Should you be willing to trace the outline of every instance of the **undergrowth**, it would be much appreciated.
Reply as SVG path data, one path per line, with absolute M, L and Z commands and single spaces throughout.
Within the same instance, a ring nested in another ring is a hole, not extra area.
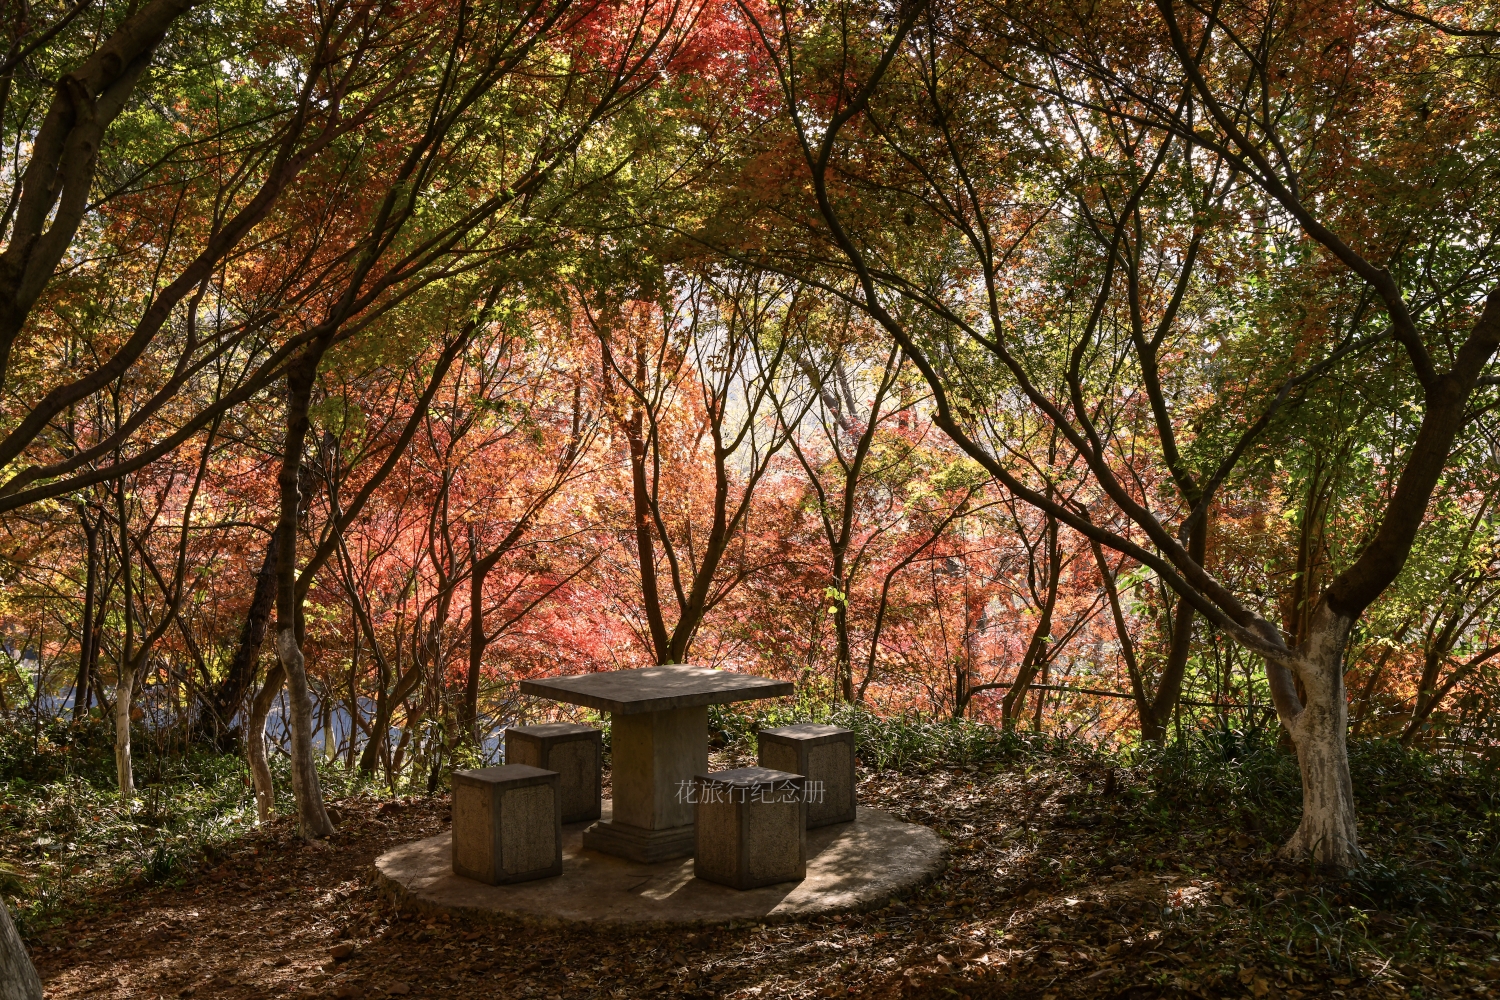
M 226 847 L 257 825 L 256 809 L 244 757 L 193 744 L 163 750 L 144 735 L 134 744 L 133 771 L 137 790 L 134 799 L 124 800 L 117 794 L 111 730 L 98 719 L 46 722 L 0 718 L 0 891 L 22 931 L 29 936 L 62 920 L 72 909 L 87 908 L 93 890 L 107 886 L 172 883 L 199 861 L 216 859 Z M 325 795 L 333 798 L 370 790 L 370 783 L 326 761 L 319 767 Z M 279 814 L 294 814 L 288 757 L 274 752 L 270 758 Z
M 1296 759 L 1275 730 L 1182 732 L 1164 747 L 1108 748 L 1031 732 L 1011 732 L 973 721 L 911 714 L 882 717 L 858 707 L 801 698 L 791 702 L 711 707 L 710 744 L 753 758 L 758 731 L 799 722 L 831 723 L 855 730 L 857 755 L 865 772 L 925 773 L 943 769 L 1067 776 L 1073 791 L 1055 821 L 1060 834 L 1089 828 L 1103 812 L 1114 830 L 1087 863 L 1102 870 L 1121 861 L 1148 870 L 1173 870 L 1242 878 L 1252 935 L 1283 965 L 1321 955 L 1336 973 L 1354 975 L 1370 955 L 1427 969 L 1456 960 L 1440 946 L 1444 935 L 1494 927 L 1500 880 L 1500 773 L 1464 758 L 1372 740 L 1350 743 L 1350 757 L 1368 863 L 1349 873 L 1331 874 L 1278 862 L 1273 853 L 1297 823 L 1301 794 Z M 26 934 L 35 935 L 88 905 L 92 891 L 105 886 L 174 882 L 202 861 L 213 861 L 257 822 L 244 759 L 196 746 L 164 748 L 142 738 L 137 759 L 138 795 L 126 803 L 116 794 L 110 733 L 97 719 L 76 726 L 0 720 L 0 888 Z M 323 761 L 322 778 L 327 796 L 425 792 L 426 774 L 392 787 Z M 280 814 L 293 814 L 286 757 L 272 754 Z M 1258 859 L 1266 875 L 1236 868 L 1228 855 Z M 491 763 L 459 755 L 459 767 Z

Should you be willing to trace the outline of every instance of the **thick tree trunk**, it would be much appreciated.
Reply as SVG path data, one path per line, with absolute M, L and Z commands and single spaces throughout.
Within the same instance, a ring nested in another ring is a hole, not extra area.
M 43 992 L 40 980 L 4 903 L 0 900 L 0 1000 L 43 1000 Z
M 1315 611 L 1306 641 L 1296 649 L 1293 659 L 1286 665 L 1268 663 L 1268 672 L 1279 715 L 1295 746 L 1303 787 L 1302 819 L 1297 829 L 1279 853 L 1288 860 L 1313 860 L 1328 867 L 1347 868 L 1359 863 L 1364 857 L 1358 843 L 1355 801 L 1347 754 L 1348 708 L 1343 679 L 1343 650 L 1353 619 L 1332 613 L 1324 602 Z M 1299 701 L 1292 686 L 1292 673 L 1301 683 L 1305 697 Z

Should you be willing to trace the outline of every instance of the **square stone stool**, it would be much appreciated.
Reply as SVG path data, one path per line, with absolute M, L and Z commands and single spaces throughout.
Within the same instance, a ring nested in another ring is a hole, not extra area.
M 856 811 L 856 789 L 854 735 L 852 730 L 830 725 L 806 723 L 758 732 L 758 762 L 763 767 L 804 775 L 807 780 L 807 826 L 811 828 L 855 820 Z
M 696 877 L 743 890 L 806 878 L 806 823 L 803 776 L 759 767 L 749 767 L 696 776 L 693 789 L 695 800 L 695 843 L 694 873 Z
M 452 773 L 452 853 L 454 874 L 495 885 L 525 881 L 562 874 L 561 802 L 558 773 L 530 766 L 516 764 Z
M 550 723 L 538 725 L 509 727 L 505 731 L 505 760 L 510 764 L 522 764 L 558 772 L 563 824 L 596 820 L 601 816 L 602 768 L 602 732 L 594 727 L 565 723 Z

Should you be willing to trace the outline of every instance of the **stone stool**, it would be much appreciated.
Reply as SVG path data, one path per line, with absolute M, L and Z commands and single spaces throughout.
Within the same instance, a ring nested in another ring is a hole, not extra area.
M 558 772 L 559 776 L 563 823 L 598 820 L 601 816 L 602 772 L 602 732 L 596 728 L 566 723 L 550 723 L 538 725 L 509 727 L 505 731 L 505 760 L 510 764 L 523 764 Z
M 830 725 L 806 723 L 758 732 L 758 762 L 763 767 L 804 775 L 807 781 L 807 826 L 811 828 L 854 820 L 856 813 L 856 791 L 854 734 L 852 730 Z
M 561 875 L 562 869 L 561 802 L 558 773 L 530 766 L 516 764 L 452 773 L 452 853 L 454 874 L 495 885 Z
M 695 798 L 695 843 L 694 872 L 696 877 L 742 890 L 806 878 L 806 808 L 803 776 L 759 767 L 749 767 L 696 776 L 693 791 Z

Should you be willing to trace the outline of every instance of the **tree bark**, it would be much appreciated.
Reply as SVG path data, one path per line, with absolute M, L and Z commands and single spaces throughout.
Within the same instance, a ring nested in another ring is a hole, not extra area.
M 1306 641 L 1298 647 L 1292 660 L 1285 666 L 1267 663 L 1280 682 L 1272 685 L 1278 711 L 1295 747 L 1302 779 L 1303 802 L 1301 823 L 1279 853 L 1291 860 L 1310 858 L 1330 867 L 1347 868 L 1359 863 L 1364 856 L 1358 842 L 1354 795 L 1347 754 L 1348 709 L 1343 676 L 1343 651 L 1354 619 L 1333 612 L 1324 601 L 1314 613 Z M 1304 694 L 1300 710 L 1284 713 L 1288 671 L 1301 681 Z
M 258 818 L 263 822 L 269 821 L 273 815 L 275 802 L 274 785 L 268 764 L 265 736 L 266 722 L 270 710 L 285 680 L 285 673 L 279 663 L 269 669 L 265 683 L 252 701 L 246 732 L 246 750 L 257 806 Z
M 131 797 L 134 793 L 132 752 L 131 739 L 131 710 L 134 691 L 134 673 L 131 662 L 121 663 L 116 684 L 114 713 L 115 729 L 114 754 L 117 773 L 117 787 L 122 797 Z
M 208 708 L 220 739 L 229 733 L 233 718 L 238 713 L 246 695 L 254 686 L 260 652 L 276 597 L 278 535 L 272 533 L 256 581 L 250 605 L 240 631 L 234 654 L 223 678 L 208 699 Z
M 21 938 L 14 925 L 4 902 L 0 899 L 0 1000 L 43 1000 L 42 985 Z
M 74 703 L 71 715 L 75 722 L 87 715 L 90 706 L 92 685 L 93 644 L 96 638 L 94 627 L 95 607 L 98 595 L 99 559 L 99 535 L 102 525 L 97 522 L 90 522 L 85 508 L 81 504 L 78 511 L 80 523 L 86 536 L 87 560 L 85 598 L 81 619 L 79 664 L 74 687 Z
M 1017 675 L 1002 701 L 1002 722 L 1005 729 L 1013 729 L 1024 708 L 1029 688 L 1039 670 L 1044 667 L 1051 653 L 1049 646 L 1062 566 L 1057 519 L 1049 515 L 1046 519 L 1045 534 L 1043 547 L 1047 559 L 1045 592 L 1039 617 L 1026 652 L 1017 670 Z
M 361 716 L 358 695 L 359 662 L 363 637 L 356 614 L 353 621 L 354 641 L 351 658 L 348 691 L 348 701 L 350 720 L 349 743 L 346 751 L 345 764 L 346 770 L 352 770 L 356 760 L 358 734 L 363 724 Z
M 469 656 L 459 726 L 462 737 L 478 747 L 477 707 L 483 657 L 487 643 L 483 603 L 485 580 L 489 571 L 503 553 L 503 549 L 498 549 L 472 562 L 470 577 L 470 619 Z M 475 554 L 475 539 L 471 529 L 470 536 L 471 560 Z
M 299 478 L 306 435 L 310 426 L 309 410 L 317 369 L 329 339 L 324 337 L 312 345 L 287 376 L 286 430 L 278 481 L 280 489 L 280 515 L 277 530 L 277 622 L 276 653 L 286 675 L 290 720 L 292 779 L 301 835 L 307 839 L 325 838 L 336 832 L 324 808 L 313 748 L 313 712 L 298 626 L 300 603 L 297 588 L 296 555 L 297 523 L 302 501 Z
M 124 633 L 117 664 L 115 711 L 115 744 L 114 749 L 117 772 L 117 786 L 121 797 L 131 797 L 134 792 L 131 739 L 131 704 L 134 691 L 133 627 L 134 621 L 132 582 L 127 525 L 127 510 L 124 497 L 124 486 L 122 480 L 116 482 L 116 500 L 120 529 L 119 546 L 122 580 Z
M 11 348 L 70 245 L 89 207 L 99 147 L 111 123 L 120 114 L 172 22 L 201 0 L 155 0 L 132 14 L 79 65 L 59 78 L 47 115 L 32 138 L 30 159 L 22 176 L 8 245 L 0 258 L 0 384 L 6 378 Z

